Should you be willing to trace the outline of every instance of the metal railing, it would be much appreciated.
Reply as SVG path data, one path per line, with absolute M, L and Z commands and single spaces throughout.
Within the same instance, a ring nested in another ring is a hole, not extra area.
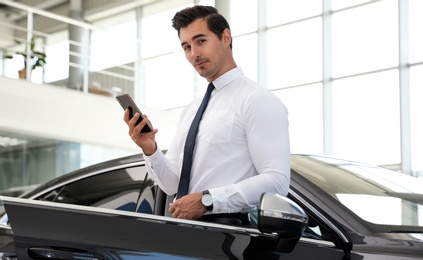
M 3 77 L 7 69 L 8 63 L 5 58 L 8 53 L 15 53 L 20 48 L 25 50 L 20 50 L 21 55 L 26 57 L 25 64 L 32 64 L 31 56 L 34 52 L 34 45 L 31 49 L 31 40 L 36 39 L 35 43 L 40 43 L 37 47 L 42 47 L 36 50 L 39 52 L 44 52 L 50 47 L 49 42 L 67 42 L 68 60 L 66 68 L 70 76 L 56 81 L 45 82 L 45 74 L 49 72 L 49 68 L 55 68 L 54 64 L 50 64 L 52 58 L 47 56 L 46 61 L 46 66 L 43 66 L 42 79 L 40 83 L 46 83 L 61 86 L 65 85 L 70 88 L 81 90 L 86 93 L 90 92 L 100 94 L 113 96 L 120 92 L 125 92 L 133 94 L 135 89 L 140 83 L 138 79 L 140 74 L 141 63 L 138 57 L 126 64 L 114 64 L 110 67 L 94 71 L 90 68 L 92 63 L 91 54 L 92 48 L 90 42 L 91 35 L 96 32 L 106 33 L 110 37 L 128 42 L 133 42 L 134 49 L 140 48 L 141 40 L 134 37 L 130 37 L 116 34 L 99 27 L 67 17 L 35 8 L 22 4 L 7 0 L 0 0 L 1 7 L 0 11 L 9 13 L 8 17 L 4 16 L 0 21 L 0 30 L 7 31 L 6 33 L 0 33 L 0 38 L 1 48 L 3 55 Z M 68 37 L 67 39 L 56 35 L 59 32 L 68 32 L 73 28 L 80 33 L 79 37 L 82 41 Z M 27 81 L 31 81 L 32 70 L 31 66 L 26 66 Z M 121 51 L 119 46 L 115 46 L 113 51 Z

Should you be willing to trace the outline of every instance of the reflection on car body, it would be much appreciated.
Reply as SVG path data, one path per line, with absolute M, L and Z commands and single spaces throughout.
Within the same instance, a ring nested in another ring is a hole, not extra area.
M 149 177 L 141 155 L 137 155 L 109 161 L 101 164 L 85 168 L 50 181 L 23 195 L 24 201 L 17 199 L 21 206 L 28 200 L 40 200 L 39 204 L 32 202 L 25 206 L 26 210 L 36 210 L 57 212 L 44 218 L 31 215 L 14 222 L 11 218 L 11 229 L 7 225 L 0 228 L 0 254 L 12 256 L 16 253 L 13 243 L 21 254 L 39 254 L 49 248 L 49 253 L 62 253 L 61 248 L 75 259 L 83 253 L 92 254 L 92 259 L 111 258 L 128 259 L 132 256 L 171 256 L 175 259 L 183 258 L 242 259 L 364 259 L 394 257 L 404 259 L 421 259 L 423 255 L 423 187 L 415 177 L 373 166 L 326 157 L 306 155 L 292 155 L 291 187 L 288 197 L 304 211 L 309 222 L 298 243 L 283 240 L 283 234 L 276 231 L 286 230 L 288 226 L 279 219 L 270 219 L 271 230 L 263 229 L 264 222 L 256 228 L 247 228 L 196 221 L 172 219 L 167 212 L 168 203 L 174 198 L 165 195 Z M 37 225 L 38 239 L 21 239 L 22 232 Z M 63 233 L 47 236 L 46 227 L 54 223 L 56 232 L 60 228 Z M 258 211 L 252 214 L 253 219 L 263 220 L 266 213 Z M 65 226 L 61 220 L 70 216 L 78 221 L 69 220 Z M 100 233 L 102 238 L 93 245 L 88 242 L 97 240 Z M 7 215 L 3 214 L 2 223 L 7 223 Z M 57 220 L 49 222 L 56 213 Z M 291 243 L 295 244 L 290 253 L 289 247 Z M 31 209 L 36 204 L 42 209 Z M 12 230 L 15 234 L 15 240 L 11 237 Z M 53 236 L 56 241 L 49 241 Z M 13 197 L 8 203 L 13 203 Z

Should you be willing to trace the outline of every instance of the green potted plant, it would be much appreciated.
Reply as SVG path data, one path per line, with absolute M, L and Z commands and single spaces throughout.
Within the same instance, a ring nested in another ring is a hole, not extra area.
M 30 62 L 31 70 L 33 70 L 38 67 L 43 67 L 46 63 L 46 55 L 44 52 L 38 51 L 35 48 L 35 40 L 34 36 L 31 40 L 30 45 Z M 11 59 L 16 55 L 22 55 L 24 59 L 24 68 L 18 71 L 20 79 L 21 78 L 26 78 L 26 70 L 28 65 L 27 62 L 27 54 L 26 49 L 25 51 L 19 52 L 14 52 L 16 53 L 12 55 L 10 54 L 5 56 L 5 58 L 10 59 Z M 22 44 L 22 42 L 16 41 L 16 43 L 21 44 Z

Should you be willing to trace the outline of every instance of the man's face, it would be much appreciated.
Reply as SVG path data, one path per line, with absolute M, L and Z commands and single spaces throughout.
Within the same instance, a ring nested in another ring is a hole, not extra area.
M 228 29 L 224 31 L 224 32 L 221 40 L 212 32 L 208 29 L 207 24 L 204 19 L 197 19 L 185 28 L 181 28 L 179 38 L 180 36 L 181 45 L 185 53 L 186 58 L 194 67 L 201 76 L 206 78 L 209 83 L 227 71 L 226 69 L 228 61 L 228 49 L 229 51 L 229 56 L 231 52 L 229 47 L 230 41 L 230 33 Z

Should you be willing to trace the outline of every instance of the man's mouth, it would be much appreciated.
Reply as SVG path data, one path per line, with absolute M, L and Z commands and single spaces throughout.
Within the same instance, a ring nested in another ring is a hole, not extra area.
M 201 67 L 208 61 L 206 60 L 195 60 L 194 66 L 197 67 Z

